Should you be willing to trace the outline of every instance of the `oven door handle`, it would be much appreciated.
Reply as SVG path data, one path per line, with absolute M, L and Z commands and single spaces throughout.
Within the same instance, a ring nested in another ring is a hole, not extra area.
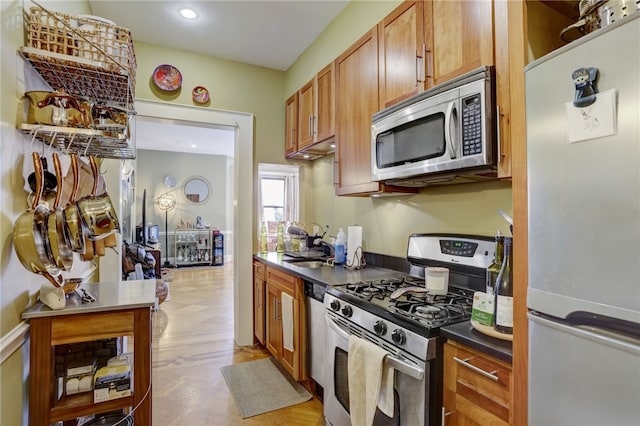
M 385 359 L 388 365 L 396 370 L 417 380 L 423 380 L 425 374 L 424 370 L 409 364 L 402 360 L 388 353 Z M 325 320 L 328 326 L 342 337 L 345 339 L 349 340 L 350 334 L 329 317 L 325 315 Z

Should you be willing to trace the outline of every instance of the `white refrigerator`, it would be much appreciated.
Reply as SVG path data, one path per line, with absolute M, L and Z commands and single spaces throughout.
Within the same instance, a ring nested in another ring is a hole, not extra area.
M 565 426 L 640 425 L 640 12 L 589 34 L 530 64 L 526 69 L 527 165 L 528 181 L 528 278 L 529 360 L 528 417 L 530 426 Z

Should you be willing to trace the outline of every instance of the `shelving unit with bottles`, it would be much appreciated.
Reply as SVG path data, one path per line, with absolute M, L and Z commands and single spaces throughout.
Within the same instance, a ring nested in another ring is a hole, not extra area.
M 211 265 L 213 257 L 212 248 L 212 233 L 210 229 L 175 229 L 175 245 L 174 250 L 176 267 L 195 265 Z
M 218 230 L 213 230 L 212 233 L 213 249 L 213 253 L 212 266 L 220 266 L 224 264 L 224 235 Z

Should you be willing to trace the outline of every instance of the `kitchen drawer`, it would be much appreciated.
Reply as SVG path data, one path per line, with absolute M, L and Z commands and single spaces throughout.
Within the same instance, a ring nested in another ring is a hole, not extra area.
M 253 262 L 254 273 L 254 277 L 257 279 L 265 281 L 265 275 L 266 265 L 260 262 L 256 261 Z
M 282 288 L 288 290 L 294 298 L 300 298 L 300 285 L 296 285 L 299 279 L 294 276 L 288 274 L 272 267 L 267 267 L 266 272 L 267 276 L 266 281 L 272 284 L 276 284 Z
M 445 358 L 444 397 L 446 424 L 451 425 L 459 424 L 498 425 L 507 425 L 511 423 L 511 403 L 512 371 L 510 365 L 461 345 L 455 342 L 447 342 L 444 349 Z

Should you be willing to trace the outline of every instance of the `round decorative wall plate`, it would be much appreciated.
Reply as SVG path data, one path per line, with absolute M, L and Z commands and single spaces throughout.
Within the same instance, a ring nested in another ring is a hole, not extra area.
M 156 67 L 153 73 L 153 80 L 156 86 L 160 89 L 166 91 L 174 91 L 181 87 L 182 83 L 182 76 L 179 70 L 173 66 L 167 64 L 163 64 Z
M 204 104 L 208 102 L 209 100 L 209 92 L 205 87 L 201 86 L 197 86 L 193 88 L 192 93 L 192 97 L 193 101 L 199 104 Z

